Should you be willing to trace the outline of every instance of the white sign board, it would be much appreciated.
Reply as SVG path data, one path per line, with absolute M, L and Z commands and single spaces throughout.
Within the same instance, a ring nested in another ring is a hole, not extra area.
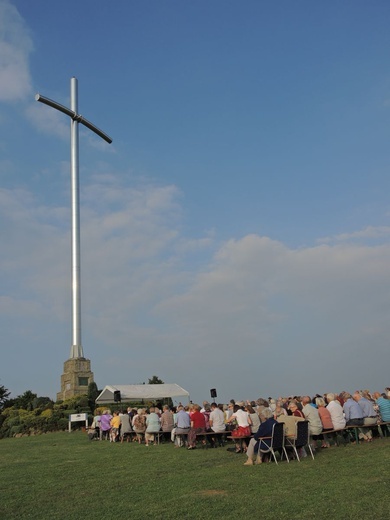
M 88 414 L 86 413 L 82 413 L 80 414 L 70 414 L 69 417 L 69 421 L 68 425 L 69 429 L 69 432 L 71 432 L 71 423 L 74 422 L 85 422 L 86 429 L 88 426 Z

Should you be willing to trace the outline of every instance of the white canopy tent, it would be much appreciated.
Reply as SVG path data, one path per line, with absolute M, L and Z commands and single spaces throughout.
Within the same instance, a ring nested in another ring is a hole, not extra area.
M 136 401 L 149 400 L 153 401 L 165 398 L 171 398 L 174 403 L 177 403 L 181 400 L 178 398 L 186 398 L 189 402 L 189 393 L 178 385 L 176 384 L 144 384 L 140 385 L 109 385 L 105 387 L 96 399 L 96 404 L 115 403 L 114 392 L 120 392 L 120 398 L 121 402 Z

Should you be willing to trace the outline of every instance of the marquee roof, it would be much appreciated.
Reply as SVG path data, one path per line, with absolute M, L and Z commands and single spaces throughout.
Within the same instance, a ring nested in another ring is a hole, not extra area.
M 140 385 L 109 385 L 105 387 L 96 399 L 96 404 L 113 403 L 114 401 L 114 391 L 120 391 L 121 395 L 121 402 L 128 401 L 154 400 L 166 398 L 185 397 L 189 398 L 189 393 L 177 384 L 144 384 Z

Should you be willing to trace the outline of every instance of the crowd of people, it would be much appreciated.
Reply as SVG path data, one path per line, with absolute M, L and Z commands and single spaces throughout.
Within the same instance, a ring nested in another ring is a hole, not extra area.
M 326 448 L 330 447 L 329 432 L 340 431 L 351 425 L 359 427 L 359 437 L 362 441 L 369 442 L 373 440 L 372 426 L 382 422 L 390 422 L 390 387 L 382 393 L 376 392 L 372 394 L 367 390 L 355 391 L 352 395 L 348 392 L 319 394 L 313 396 L 296 396 L 273 398 L 260 398 L 255 401 L 236 401 L 232 399 L 228 404 L 211 403 L 204 401 L 202 406 L 191 403 L 185 406 L 180 403 L 177 407 L 161 406 L 135 409 L 130 407 L 125 410 L 111 412 L 107 408 L 101 415 L 96 415 L 88 433 L 89 437 L 112 442 L 126 442 L 134 441 L 147 446 L 154 443 L 161 436 L 178 447 L 186 446 L 188 450 L 196 449 L 197 437 L 207 433 L 207 440 L 213 448 L 221 444 L 221 434 L 228 432 L 235 441 L 235 449 L 237 453 L 246 452 L 248 458 L 244 465 L 253 465 L 255 455 L 257 464 L 262 462 L 262 438 L 270 436 L 275 422 L 283 422 L 286 437 L 295 436 L 297 421 L 308 421 L 310 440 L 315 448 L 319 446 Z M 206 443 L 205 437 L 201 442 Z

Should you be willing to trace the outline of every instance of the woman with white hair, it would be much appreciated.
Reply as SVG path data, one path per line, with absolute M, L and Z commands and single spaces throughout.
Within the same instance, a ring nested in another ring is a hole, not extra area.
M 146 418 L 145 442 L 146 447 L 150 445 L 148 444 L 155 441 L 155 434 L 160 431 L 160 419 L 156 411 L 155 407 L 150 407 L 149 412 Z
M 261 424 L 258 430 L 250 441 L 247 450 L 247 461 L 243 464 L 247 466 L 255 464 L 253 460 L 255 453 L 257 453 L 256 463 L 261 464 L 262 462 L 261 449 L 267 450 L 270 448 L 260 439 L 263 437 L 272 437 L 273 425 L 278 422 L 274 419 L 273 412 L 269 408 L 265 408 L 260 415 Z
M 275 420 L 276 418 L 282 415 L 288 415 L 286 409 L 285 409 L 283 401 L 279 399 L 279 400 L 276 401 L 275 407 L 273 411 Z
M 112 417 L 111 413 L 109 409 L 103 411 L 103 413 L 100 417 L 99 425 L 100 427 L 100 440 L 107 439 L 108 441 L 109 437 L 111 428 L 111 421 Z
M 334 393 L 326 393 L 326 399 L 328 402 L 326 409 L 329 411 L 334 430 L 339 430 L 344 429 L 346 424 L 346 420 L 344 416 L 343 409 L 341 405 L 337 399 Z

